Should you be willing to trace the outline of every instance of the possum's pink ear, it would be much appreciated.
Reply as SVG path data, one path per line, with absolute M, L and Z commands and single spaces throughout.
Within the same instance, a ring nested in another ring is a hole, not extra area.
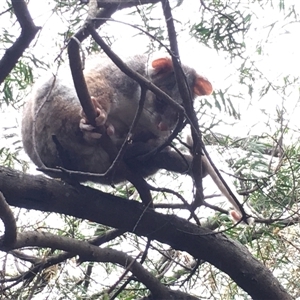
M 173 68 L 172 60 L 169 58 L 160 58 L 152 61 L 152 65 L 155 74 L 162 74 L 170 72 Z
M 198 75 L 196 78 L 195 83 L 193 89 L 194 93 L 199 96 L 208 95 L 210 95 L 213 91 L 212 85 L 211 84 L 207 79 L 203 77 Z

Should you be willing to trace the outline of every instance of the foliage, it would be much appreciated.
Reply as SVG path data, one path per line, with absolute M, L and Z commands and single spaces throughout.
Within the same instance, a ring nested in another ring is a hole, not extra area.
M 210 0 L 192 5 L 190 1 L 177 1 L 172 9 L 182 56 L 198 67 L 202 67 L 215 84 L 215 91 L 212 96 L 203 98 L 195 104 L 204 142 L 211 147 L 214 162 L 229 175 L 227 180 L 232 182 L 243 197 L 242 203 L 247 203 L 255 220 L 251 226 L 240 225 L 234 226 L 227 214 L 228 206 L 223 198 L 215 196 L 216 190 L 206 178 L 204 182 L 207 205 L 196 209 L 195 213 L 203 226 L 218 231 L 224 231 L 226 235 L 246 246 L 255 257 L 270 269 L 287 291 L 295 298 L 300 297 L 298 272 L 299 250 L 299 179 L 300 174 L 299 121 L 299 77 L 298 73 L 299 57 L 295 42 L 299 21 L 299 3 L 295 1 L 249 1 L 224 1 Z M 173 249 L 168 245 L 127 232 L 118 232 L 110 238 L 114 231 L 108 226 L 66 215 L 14 208 L 18 231 L 46 231 L 61 237 L 70 237 L 83 241 L 91 241 L 102 236 L 109 237 L 98 244 L 105 248 L 119 250 L 141 262 L 146 270 L 168 287 L 207 299 L 247 299 L 248 295 L 228 276 L 207 262 L 197 259 L 188 253 Z M 55 248 L 30 247 L 1 254 L 3 296 L 12 299 L 139 299 L 148 295 L 148 289 L 127 269 L 116 263 L 84 261 L 84 257 Z M 41 30 L 0 87 L 0 105 L 3 114 L 11 113 L 11 119 L 0 125 L 5 128 L 8 122 L 20 129 L 14 117 L 30 90 L 32 83 L 48 69 L 56 70 L 67 58 L 65 49 L 68 41 L 82 27 L 87 16 L 88 6 L 84 1 L 65 1 L 57 0 L 50 2 L 42 9 L 38 1 L 31 0 L 27 5 L 34 21 L 41 26 Z M 170 45 L 160 3 L 135 6 L 117 12 L 113 18 L 126 24 L 110 21 L 103 25 L 99 31 L 113 49 L 120 54 L 161 50 Z M 162 192 L 153 193 L 158 210 L 166 214 L 175 214 L 187 219 L 191 217 L 189 208 L 183 205 L 181 197 L 191 204 L 194 190 L 193 182 L 187 177 L 161 172 L 148 181 L 158 187 L 166 186 L 181 195 Z M 13 141 L 5 133 L 0 140 L 0 164 L 26 171 L 29 159 L 19 150 L 20 138 L 13 134 Z M 0 5 L 1 31 L 1 56 L 16 40 L 20 32 L 18 22 L 10 4 L 10 0 Z M 139 195 L 129 183 L 115 187 L 94 187 L 122 197 L 139 200 Z M 82 43 L 82 52 L 91 54 L 100 49 L 93 39 L 89 38 Z M 281 43 L 289 43 L 289 47 L 278 49 Z M 134 45 L 133 50 L 128 44 Z

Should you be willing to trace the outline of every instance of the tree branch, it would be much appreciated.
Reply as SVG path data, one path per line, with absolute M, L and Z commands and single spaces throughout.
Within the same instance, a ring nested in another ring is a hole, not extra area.
M 32 19 L 28 10 L 27 5 L 24 0 L 12 0 L 12 6 L 15 14 L 20 25 L 22 29 L 19 37 L 10 48 L 5 51 L 5 53 L 0 61 L 0 85 L 11 71 L 14 67 L 23 53 L 28 47 L 30 43 L 34 38 L 37 32 L 39 31 L 40 27 L 36 27 Z
M 109 248 L 100 248 L 83 241 L 79 241 L 72 238 L 60 236 L 45 232 L 41 233 L 37 232 L 27 232 L 23 233 L 19 233 L 12 249 L 27 247 L 31 246 L 44 247 L 62 250 L 79 255 L 87 261 L 110 262 L 122 265 L 124 268 L 128 268 L 158 299 L 169 299 L 168 295 L 168 289 L 139 263 L 131 257 L 123 252 Z M 10 250 L 11 249 L 2 244 L 0 244 L 0 249 L 4 251 Z
M 13 214 L 2 193 L 0 191 L 0 219 L 3 221 L 5 229 L 5 233 L 4 234 L 2 243 L 5 245 L 9 247 L 15 243 L 17 233 L 16 232 L 17 228 L 16 227 L 16 222 Z
M 52 266 L 60 263 L 75 256 L 74 252 L 69 252 L 65 251 L 56 255 L 41 258 L 27 255 L 20 251 L 15 250 L 8 252 L 12 255 L 22 260 L 31 262 L 33 265 L 29 270 L 20 274 L 19 276 L 15 277 L 10 281 L 14 282 L 8 287 L 5 288 L 8 289 L 16 285 L 22 281 L 26 280 L 27 281 L 32 281 L 34 277 L 35 277 L 42 271 Z M 110 241 L 119 236 L 125 232 L 124 230 L 113 229 L 106 232 L 102 235 L 89 240 L 87 242 L 92 245 L 99 246 Z M 80 256 L 76 263 L 78 264 L 83 263 Z M 4 283 L 6 279 L 0 279 L 0 284 Z
M 264 265 L 254 258 L 245 247 L 221 234 L 217 234 L 207 229 L 199 227 L 173 215 L 166 215 L 158 213 L 151 209 L 146 209 L 141 203 L 124 199 L 86 187 L 73 187 L 68 184 L 48 179 L 42 176 L 32 176 L 0 166 L 0 187 L 8 203 L 12 205 L 29 209 L 35 209 L 66 214 L 124 230 L 168 244 L 174 249 L 186 251 L 195 258 L 202 259 L 212 264 L 229 275 L 238 285 L 251 295 L 252 299 L 264 299 L 283 300 L 291 298 L 273 275 Z M 16 181 L 19 185 L 16 190 Z
M 193 159 L 192 168 L 192 177 L 194 181 L 196 189 L 194 204 L 195 207 L 202 205 L 204 199 L 202 181 L 202 162 L 201 139 L 201 133 L 199 129 L 198 120 L 195 112 L 193 108 L 193 103 L 191 93 L 187 84 L 185 75 L 182 70 L 181 65 L 176 33 L 171 10 L 170 5 L 168 0 L 162 0 L 161 3 L 164 14 L 167 27 L 170 44 L 171 51 L 172 55 L 172 60 L 174 68 L 176 80 L 181 98 L 183 99 L 183 106 L 190 124 L 191 125 L 193 141 L 198 141 L 194 143 Z

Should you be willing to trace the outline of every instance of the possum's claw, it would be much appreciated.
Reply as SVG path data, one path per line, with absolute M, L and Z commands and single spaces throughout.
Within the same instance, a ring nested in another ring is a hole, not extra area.
M 80 120 L 79 127 L 83 134 L 83 138 L 88 141 L 94 140 L 96 139 L 100 139 L 102 135 L 101 133 L 95 131 L 96 129 L 95 127 L 88 123 L 87 123 L 86 119 L 83 118 Z

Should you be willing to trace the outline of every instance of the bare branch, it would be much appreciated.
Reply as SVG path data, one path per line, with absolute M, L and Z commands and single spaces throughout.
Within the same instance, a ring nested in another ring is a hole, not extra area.
M 141 204 L 135 201 L 130 201 L 86 187 L 74 187 L 58 181 L 48 179 L 42 176 L 32 176 L 0 166 L 0 188 L 6 196 L 7 202 L 12 205 L 29 209 L 35 209 L 66 214 L 79 218 L 86 219 L 115 228 L 132 232 L 140 236 L 145 236 L 163 243 L 169 244 L 172 248 L 188 252 L 196 259 L 201 259 L 207 261 L 226 273 L 242 288 L 251 295 L 253 299 L 266 299 L 283 300 L 291 298 L 270 271 L 261 263 L 252 256 L 246 248 L 223 234 L 219 234 L 212 231 L 195 225 L 174 215 L 166 215 L 158 213 L 151 209 L 147 209 Z M 18 189 L 15 188 L 15 182 L 18 182 Z M 89 199 L 88 203 L 85 199 Z
M 68 52 L 70 67 L 73 79 L 76 92 L 87 118 L 91 124 L 95 126 L 95 119 L 97 115 L 95 108 L 91 100 L 86 83 L 84 78 L 81 60 L 80 55 L 80 44 L 84 39 L 88 37 L 89 33 L 86 29 L 87 25 L 92 23 L 92 26 L 97 28 L 104 23 L 105 23 L 105 19 L 110 18 L 113 13 L 117 10 L 117 5 L 111 5 L 107 9 L 99 10 L 93 17 L 95 11 L 94 7 L 90 7 L 90 12 L 84 26 L 73 36 L 69 42 L 68 47 Z M 99 19 L 95 21 L 95 18 L 101 18 Z
M 203 204 L 204 199 L 202 181 L 202 151 L 203 151 L 209 163 L 206 167 L 210 167 L 216 174 L 233 202 L 242 214 L 242 219 L 246 224 L 248 216 L 243 207 L 229 187 L 210 157 L 203 143 L 201 131 L 199 129 L 198 120 L 193 105 L 191 93 L 186 82 L 185 76 L 181 68 L 176 32 L 171 11 L 170 5 L 168 0 L 161 0 L 167 26 L 172 56 L 172 60 L 179 91 L 182 98 L 187 117 L 191 126 L 193 142 L 193 154 L 192 173 L 192 177 L 195 183 L 196 191 L 194 206 L 196 207 Z
M 10 254 L 19 259 L 22 260 L 29 262 L 33 264 L 37 264 L 41 262 L 41 259 L 38 257 L 30 255 L 28 255 L 21 251 L 17 250 L 13 250 L 9 252 Z
M 198 140 L 202 141 L 201 140 L 201 133 L 199 129 L 198 120 L 195 112 L 193 107 L 193 103 L 191 93 L 187 84 L 185 75 L 182 70 L 181 66 L 176 33 L 171 10 L 170 5 L 168 0 L 163 0 L 161 1 L 167 27 L 170 44 L 175 75 L 180 95 L 183 100 L 183 105 L 187 115 L 187 119 L 188 119 L 191 126 L 192 132 L 193 141 L 198 141 L 194 143 L 193 159 L 192 168 L 192 177 L 194 181 L 196 189 L 195 199 L 194 203 L 194 207 L 200 206 L 203 202 L 204 197 L 203 193 L 202 178 L 202 162 L 201 141 L 199 144 Z
M 100 248 L 85 242 L 76 240 L 68 237 L 58 236 L 45 232 L 41 233 L 37 232 L 25 232 L 17 235 L 17 239 L 13 246 L 14 249 L 31 246 L 46 247 L 63 250 L 72 253 L 79 255 L 87 261 L 110 262 L 122 265 L 126 269 L 130 270 L 152 293 L 157 299 L 172 299 L 167 295 L 169 294 L 168 289 L 139 263 L 135 259 L 120 251 L 109 248 Z M 8 248 L 3 245 L 0 245 L 0 249 L 6 252 Z
M 16 222 L 13 214 L 10 208 L 5 199 L 4 195 L 0 192 L 0 217 L 4 224 L 5 230 L 4 236 L 0 239 L 5 246 L 12 246 L 15 242 L 17 233 L 16 232 L 17 228 L 16 227 Z
M 67 252 L 65 251 L 59 254 L 46 257 L 42 259 L 24 254 L 22 251 L 14 250 L 8 252 L 18 258 L 22 260 L 29 261 L 34 265 L 29 270 L 16 277 L 9 280 L 14 283 L 7 287 L 6 286 L 6 290 L 12 287 L 25 280 L 32 281 L 34 277 L 38 275 L 42 271 L 52 266 L 60 263 L 77 255 L 72 252 Z M 88 240 L 87 242 L 93 245 L 98 246 L 108 242 L 113 239 L 125 232 L 124 230 L 113 229 L 108 231 L 102 235 L 92 239 Z M 77 262 L 79 264 L 82 262 L 80 257 Z M 5 282 L 5 280 L 0 280 L 0 284 Z
M 19 37 L 11 47 L 5 51 L 5 53 L 0 61 L 0 85 L 12 70 L 23 53 L 33 39 L 40 28 L 35 26 L 28 10 L 27 5 L 24 0 L 12 0 L 12 5 L 15 14 L 20 25 L 22 29 Z
M 171 11 L 170 5 L 168 0 L 162 0 L 161 2 L 164 15 L 167 26 L 170 45 L 172 56 L 177 57 L 175 58 L 179 59 L 179 52 L 177 40 L 176 36 L 176 32 Z

